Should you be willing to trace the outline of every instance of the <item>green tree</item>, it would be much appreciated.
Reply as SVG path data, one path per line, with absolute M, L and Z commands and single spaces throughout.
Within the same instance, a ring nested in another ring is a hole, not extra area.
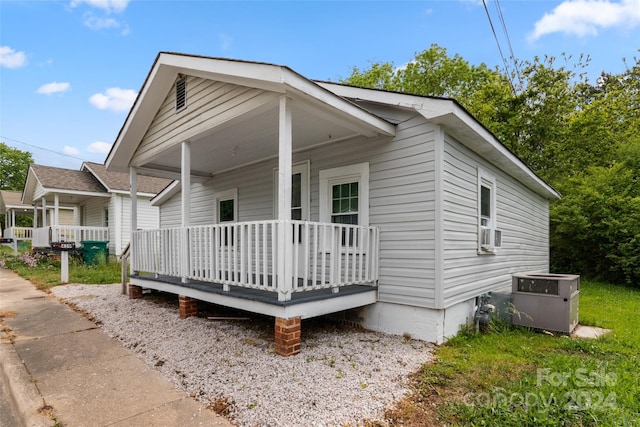
M 552 269 L 635 283 L 640 282 L 640 224 L 639 207 L 640 176 L 640 66 L 637 58 L 619 75 L 603 72 L 594 85 L 587 80 L 585 71 L 589 63 L 588 57 L 581 56 L 576 59 L 564 55 L 559 58 L 547 56 L 517 63 L 518 76 L 470 64 L 458 55 L 448 56 L 445 49 L 433 45 L 427 50 L 419 54 L 404 67 L 397 67 L 392 63 L 374 63 L 369 70 L 352 69 L 352 75 L 342 83 L 430 96 L 441 96 L 454 98 L 491 131 L 539 175 L 562 193 L 564 198 L 551 205 L 551 251 Z
M 22 191 L 28 171 L 29 166 L 33 161 L 32 154 L 27 152 L 7 146 L 4 142 L 0 142 L 0 189 L 7 190 Z M 31 223 L 31 219 L 19 214 L 16 219 L 17 225 L 22 226 L 29 226 Z M 0 212 L 0 227 L 4 227 L 5 221 L 5 214 Z
M 640 286 L 640 137 L 619 146 L 611 166 L 592 166 L 562 183 L 560 189 L 566 196 L 552 205 L 550 216 L 551 226 L 551 250 L 552 268 L 556 271 L 578 271 L 585 275 Z
M 0 142 L 0 189 L 20 191 L 23 189 L 29 166 L 33 161 L 31 152 L 22 151 L 18 149 L 10 147 L 3 142 Z

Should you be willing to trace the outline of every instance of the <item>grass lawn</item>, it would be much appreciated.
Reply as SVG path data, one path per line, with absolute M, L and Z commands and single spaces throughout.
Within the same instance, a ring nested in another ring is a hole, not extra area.
M 423 366 L 412 379 L 412 393 L 386 415 L 396 424 L 430 426 L 436 425 L 493 426 L 640 426 L 640 316 L 640 289 L 582 280 L 580 299 L 580 324 L 613 329 L 612 333 L 598 339 L 573 339 L 561 336 L 552 336 L 520 327 L 513 327 L 498 323 L 493 325 L 488 333 L 478 334 L 470 330 L 464 331 L 436 350 L 434 362 Z
M 14 271 L 26 279 L 30 280 L 39 290 L 45 290 L 60 284 L 61 274 L 60 262 L 52 257 L 34 256 L 27 252 L 22 252 L 17 257 L 13 256 L 13 251 L 5 246 L 0 246 L 0 268 L 3 266 Z M 81 259 L 69 256 L 69 283 L 98 284 L 117 283 L 121 281 L 121 264 L 117 262 L 105 262 L 90 266 L 85 265 Z
M 580 299 L 580 324 L 613 329 L 611 333 L 596 340 L 552 336 L 520 327 L 514 327 L 497 322 L 491 325 L 489 333 L 477 334 L 471 329 L 465 330 L 435 350 L 434 362 L 424 365 L 411 379 L 411 393 L 385 415 L 392 425 L 419 426 L 640 426 L 640 331 L 640 289 L 582 280 Z M 60 263 L 49 258 L 35 259 L 26 253 L 14 258 L 9 249 L 0 247 L 0 267 L 5 266 L 33 282 L 41 290 L 60 284 Z M 70 260 L 69 283 L 114 283 L 120 281 L 120 263 L 106 263 L 89 267 L 77 259 Z

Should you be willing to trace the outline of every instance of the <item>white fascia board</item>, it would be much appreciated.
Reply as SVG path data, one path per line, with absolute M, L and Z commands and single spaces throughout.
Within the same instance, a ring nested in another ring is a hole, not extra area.
M 315 81 L 317 85 L 339 96 L 357 101 L 359 100 L 377 103 L 404 108 L 415 109 L 425 108 L 432 103 L 434 107 L 446 99 L 432 98 L 419 96 L 381 90 L 362 88 L 342 85 L 335 83 Z
M 37 178 L 31 167 L 30 166 L 27 176 L 23 190 L 21 198 L 22 203 L 32 205 L 33 203 L 33 194 L 35 189 Z
M 375 136 L 379 134 L 390 136 L 395 136 L 395 126 L 387 121 L 377 116 L 370 113 L 364 109 L 332 91 L 312 81 L 307 79 L 288 69 L 283 68 L 283 82 L 288 86 L 300 94 L 329 107 L 343 112 L 363 124 L 359 127 L 363 127 L 367 136 Z M 365 131 L 368 127 L 368 132 Z
M 432 122 L 442 126 L 461 143 L 522 183 L 547 199 L 560 199 L 560 194 L 539 177 L 519 158 L 500 142 L 483 126 L 455 102 L 450 100 L 445 102 L 442 109 L 436 110 L 431 108 L 418 110 L 419 113 Z
M 43 187 L 43 196 L 45 197 L 49 195 L 60 194 L 71 195 L 75 195 L 87 197 L 110 197 L 110 194 L 105 192 L 90 192 L 71 190 L 66 190 L 51 188 L 47 188 Z
M 109 193 L 113 194 L 129 196 L 130 195 L 130 191 L 126 190 L 111 190 Z M 137 194 L 138 197 L 144 197 L 151 198 L 155 196 L 157 194 L 153 193 L 139 192 Z
M 171 183 L 164 189 L 154 197 L 150 201 L 151 206 L 159 206 L 163 204 L 167 201 L 172 197 L 180 192 L 181 188 L 180 181 L 175 180 Z
M 139 144 L 153 120 L 169 89 L 177 76 L 177 71 L 162 66 L 158 57 L 144 83 L 133 106 L 130 111 L 105 161 L 105 165 L 108 170 L 123 172 L 129 172 L 129 163 Z

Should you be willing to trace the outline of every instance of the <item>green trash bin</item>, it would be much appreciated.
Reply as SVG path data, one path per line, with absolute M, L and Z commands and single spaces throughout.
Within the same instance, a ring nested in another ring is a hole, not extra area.
M 85 265 L 96 265 L 107 262 L 108 248 L 107 250 L 108 241 L 102 241 L 88 240 L 86 241 L 82 241 L 82 252 Z

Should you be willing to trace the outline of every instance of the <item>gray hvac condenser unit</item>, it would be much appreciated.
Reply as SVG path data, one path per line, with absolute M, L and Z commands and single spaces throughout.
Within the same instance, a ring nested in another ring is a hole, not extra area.
M 512 276 L 512 301 L 514 308 L 514 313 L 512 317 L 513 324 L 546 330 L 570 333 L 574 330 L 578 323 L 578 312 L 580 285 L 580 275 L 557 274 L 523 273 Z

